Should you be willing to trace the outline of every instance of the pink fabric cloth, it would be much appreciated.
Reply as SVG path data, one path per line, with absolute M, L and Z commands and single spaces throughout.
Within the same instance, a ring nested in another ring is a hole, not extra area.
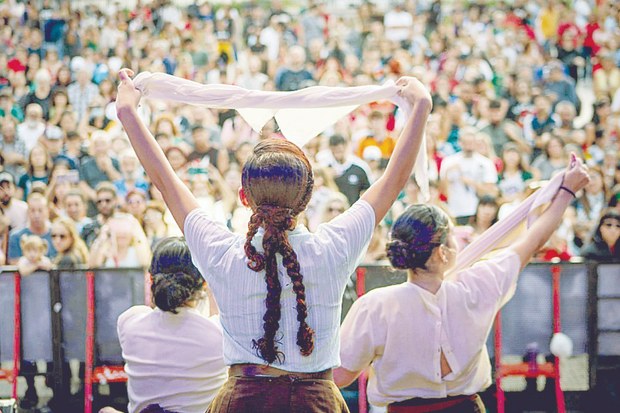
M 477 238 L 457 255 L 455 268 L 450 272 L 449 276 L 453 275 L 459 271 L 468 267 L 488 253 L 492 251 L 506 246 L 506 241 L 512 239 L 520 229 L 525 222 L 528 228 L 537 218 L 536 210 L 541 206 L 551 201 L 558 191 L 564 179 L 564 174 L 560 173 L 553 178 L 543 187 L 531 195 L 526 199 L 510 214 L 497 222 Z

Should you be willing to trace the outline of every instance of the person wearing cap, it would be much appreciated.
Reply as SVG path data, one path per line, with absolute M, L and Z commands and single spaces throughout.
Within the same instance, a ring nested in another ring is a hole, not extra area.
M 487 125 L 480 129 L 480 133 L 485 133 L 491 137 L 494 150 L 497 155 L 501 156 L 505 145 L 510 142 L 516 144 L 524 153 L 530 153 L 532 149 L 523 138 L 521 129 L 512 121 L 506 118 L 507 107 L 501 100 L 493 100 L 489 102 L 488 107 L 484 116 Z
M 0 173 L 0 209 L 2 213 L 9 221 L 9 228 L 12 230 L 20 230 L 26 227 L 28 222 L 28 208 L 27 203 L 14 197 L 15 193 L 15 181 L 13 176 L 8 172 L 4 171 Z
M 560 61 L 554 60 L 547 66 L 548 74 L 544 82 L 544 93 L 548 96 L 552 97 L 552 102 L 554 106 L 559 102 L 565 100 L 571 102 L 576 108 L 579 113 L 581 102 L 577 95 L 574 81 L 565 73 L 564 65 Z

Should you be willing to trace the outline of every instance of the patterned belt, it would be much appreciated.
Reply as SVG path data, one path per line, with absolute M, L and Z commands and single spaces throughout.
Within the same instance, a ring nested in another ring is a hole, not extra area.
M 252 364 L 234 364 L 229 369 L 229 377 L 266 377 L 270 378 L 279 377 L 287 377 L 293 380 L 333 380 L 333 373 L 331 368 L 323 371 L 307 373 L 303 372 L 290 372 L 266 365 Z

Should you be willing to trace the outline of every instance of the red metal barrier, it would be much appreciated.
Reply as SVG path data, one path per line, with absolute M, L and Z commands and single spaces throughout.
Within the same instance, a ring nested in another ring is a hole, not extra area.
M 533 368 L 529 363 L 501 364 L 501 312 L 498 312 L 495 323 L 495 338 L 494 342 L 495 352 L 497 404 L 497 409 L 498 413 L 505 413 L 505 395 L 501 385 L 501 381 L 503 377 L 514 376 L 523 376 L 529 378 L 535 378 L 541 376 L 554 379 L 555 383 L 555 390 L 557 409 L 557 413 L 565 413 L 565 401 L 560 382 L 560 362 L 558 357 L 555 357 L 553 363 L 548 362 L 546 363 L 538 364 Z M 551 267 L 552 280 L 553 322 L 553 332 L 557 333 L 561 331 L 560 310 L 560 282 L 561 268 L 558 264 Z
M 367 384 L 367 372 L 363 371 L 360 375 L 358 379 L 358 408 L 360 413 L 367 413 L 367 390 L 366 392 Z M 356 271 L 357 280 L 356 281 L 356 291 L 358 298 L 362 296 L 365 292 L 365 285 L 366 269 L 364 268 L 358 267 Z

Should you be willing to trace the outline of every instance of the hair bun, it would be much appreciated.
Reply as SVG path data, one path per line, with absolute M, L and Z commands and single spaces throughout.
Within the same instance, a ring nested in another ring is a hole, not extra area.
M 411 264 L 415 259 L 416 254 L 413 248 L 411 248 L 410 244 L 404 242 L 398 239 L 395 239 L 387 243 L 387 255 L 393 267 L 399 269 L 407 269 L 412 268 Z

